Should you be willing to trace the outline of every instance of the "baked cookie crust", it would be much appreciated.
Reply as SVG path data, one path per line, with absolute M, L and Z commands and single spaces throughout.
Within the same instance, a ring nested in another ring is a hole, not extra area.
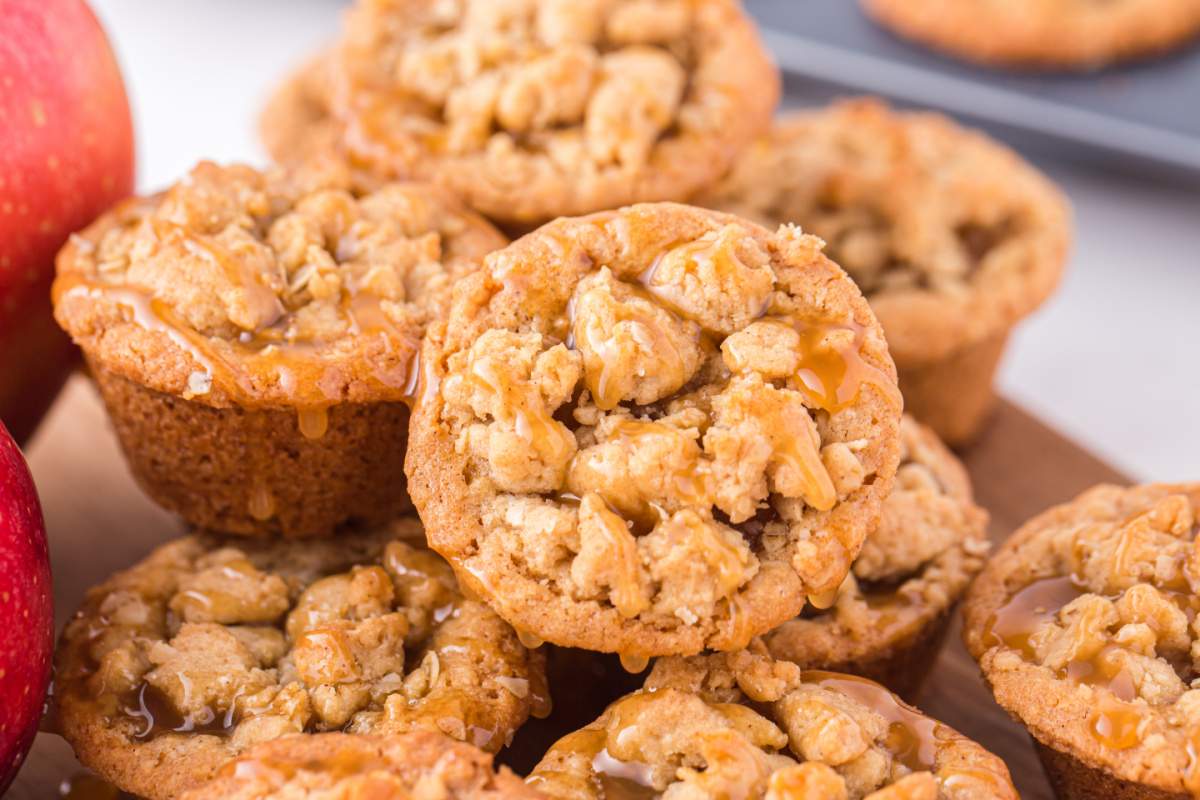
M 728 215 L 675 204 L 646 204 L 546 225 L 486 259 L 484 269 L 458 284 L 448 323 L 432 325 L 422 353 L 422 379 L 406 465 L 412 496 L 427 524 L 431 545 L 453 563 L 462 581 L 520 630 L 556 644 L 622 654 L 632 659 L 737 647 L 800 612 L 807 594 L 831 602 L 890 488 L 899 456 L 900 401 L 881 331 L 851 280 L 820 252 L 820 241 L 787 226 L 774 233 Z
M 433 797 L 443 800 L 497 800 L 515 798 L 536 800 L 541 796 L 506 768 L 493 769 L 491 756 L 475 747 L 432 732 L 418 731 L 388 736 L 371 736 L 334 733 L 287 737 L 257 745 L 222 768 L 215 779 L 182 795 L 182 800 L 298 800 L 302 798 L 382 798 Z
M 646 797 L 681 796 L 701 798 L 741 797 L 774 800 L 899 800 L 903 798 L 1017 798 L 1004 762 L 977 744 L 911 708 L 881 686 L 862 678 L 830 672 L 802 671 L 795 664 L 773 661 L 757 646 L 750 651 L 657 661 L 644 689 L 617 701 L 596 721 L 556 743 L 528 779 L 530 785 L 552 798 L 604 798 L 626 787 Z
M 531 713 L 547 713 L 543 656 L 522 646 L 513 630 L 485 605 L 463 598 L 449 566 L 424 546 L 421 524 L 409 517 L 381 530 L 337 541 L 269 542 L 189 536 L 164 545 L 138 564 L 89 591 L 82 609 L 65 628 L 56 658 L 56 699 L 63 732 L 81 762 L 124 790 L 152 800 L 172 798 L 212 777 L 223 764 L 255 744 L 293 734 L 329 731 L 376 734 L 430 729 L 496 752 Z
M 683 199 L 720 175 L 738 152 L 767 127 L 780 95 L 779 77 L 751 22 L 736 0 L 510 0 L 454 3 L 407 0 L 398 3 L 360 2 L 350 12 L 343 37 L 335 47 L 328 68 L 329 91 L 321 91 L 309 67 L 280 91 L 261 124 L 273 157 L 289 164 L 323 148 L 329 126 L 311 114 L 324 98 L 338 132 L 337 148 L 356 169 L 384 177 L 419 178 L 445 185 L 489 217 L 509 225 L 527 227 L 561 215 L 581 214 L 634 202 Z M 287 131 L 290 124 L 304 125 L 310 134 Z
M 831 609 L 811 610 L 762 637 L 773 657 L 799 664 L 803 668 L 853 673 L 876 680 L 903 697 L 912 698 L 936 658 L 954 609 L 983 565 L 990 546 L 987 536 L 987 513 L 975 504 L 966 470 L 929 429 L 905 415 L 901 425 L 901 460 L 894 489 L 884 502 L 880 524 L 868 537 Z
M 1120 0 L 1098 3 L 1087 0 L 967 0 L 926 0 L 917 3 L 906 0 L 859 0 L 865 12 L 881 24 L 902 36 L 966 60 L 997 66 L 1058 68 L 1087 70 L 1114 62 L 1155 55 L 1182 45 L 1200 32 L 1200 6 L 1193 0 Z
M 1200 737 L 1200 690 L 1196 689 L 1200 632 L 1196 512 L 1200 511 L 1200 483 L 1174 485 L 1160 484 L 1131 487 L 1100 486 L 1029 521 L 997 551 L 970 591 L 965 609 L 964 639 L 1001 706 L 1026 726 L 1039 745 L 1052 780 L 1069 797 L 1083 797 L 1103 787 L 1114 798 L 1185 798 L 1200 792 L 1200 763 L 1195 755 Z

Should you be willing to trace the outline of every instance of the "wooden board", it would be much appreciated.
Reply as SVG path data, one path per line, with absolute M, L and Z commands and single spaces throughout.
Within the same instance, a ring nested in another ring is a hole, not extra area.
M 145 499 L 127 473 L 99 401 L 84 378 L 74 377 L 28 450 L 46 516 L 54 574 L 57 625 L 59 629 L 78 606 L 87 588 L 145 555 L 151 548 L 181 532 L 180 523 Z M 1032 515 L 1101 481 L 1125 482 L 1123 476 L 1010 403 L 1000 407 L 986 435 L 963 455 L 974 480 L 978 501 L 992 513 L 992 536 L 999 541 Z M 928 682 L 920 704 L 929 713 L 984 744 L 1006 760 L 1024 799 L 1049 800 L 1052 796 L 1023 731 L 995 705 L 955 631 Z M 54 734 L 42 733 L 8 796 L 17 800 L 46 800 L 55 796 L 62 782 L 82 771 L 67 745 Z

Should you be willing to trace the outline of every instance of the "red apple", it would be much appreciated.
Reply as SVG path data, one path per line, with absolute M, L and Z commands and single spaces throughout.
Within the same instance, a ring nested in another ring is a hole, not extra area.
M 134 163 L 132 122 L 121 74 L 102 28 L 83 0 L 0 0 L 0 417 L 20 443 L 28 437 L 56 395 L 74 362 L 76 352 L 52 320 L 49 296 L 55 254 L 69 236 L 133 189 Z
M 2 796 L 16 774 L 36 735 L 51 674 L 54 631 L 52 589 L 48 549 L 43 518 L 32 477 L 20 451 L 4 425 L 0 422 L 0 792 Z

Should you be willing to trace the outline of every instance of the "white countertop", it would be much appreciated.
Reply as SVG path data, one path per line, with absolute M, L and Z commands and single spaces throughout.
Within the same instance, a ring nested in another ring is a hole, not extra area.
M 1049 304 L 1017 330 L 999 380 L 1003 392 L 1118 467 L 1143 480 L 1200 479 L 1200 233 L 1200 187 L 1169 186 L 1062 165 L 1049 168 L 1073 200 L 1076 209 L 1077 243 L 1065 283 Z M 266 94 L 293 64 L 337 34 L 340 4 L 331 0 L 92 0 L 118 51 L 134 107 L 139 149 L 139 188 L 158 188 L 174 180 L 199 159 L 261 163 L 265 157 L 255 138 L 256 116 Z

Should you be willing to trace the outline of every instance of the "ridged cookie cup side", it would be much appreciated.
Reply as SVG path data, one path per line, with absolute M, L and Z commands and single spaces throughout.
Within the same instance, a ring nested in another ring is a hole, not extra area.
M 988 420 L 996 405 L 995 377 L 1010 335 L 1006 332 L 967 346 L 941 359 L 913 365 L 897 363 L 900 386 L 905 398 L 906 411 L 919 419 L 926 421 L 942 440 L 955 447 L 963 447 L 973 442 L 985 428 Z
M 476 267 L 483 254 L 506 242 L 497 231 L 442 190 L 419 184 L 392 184 L 364 194 L 353 188 L 345 171 L 329 166 L 294 172 L 202 163 L 166 193 L 125 202 L 75 237 L 60 251 L 54 293 L 56 320 L 84 350 L 131 467 L 147 492 L 194 527 L 242 535 L 327 536 L 356 523 L 378 523 L 408 507 L 401 470 L 418 347 L 425 325 L 444 312 L 452 282 Z
M 514 631 L 485 605 L 464 598 L 447 564 L 425 547 L 423 530 L 416 518 L 404 517 L 385 527 L 347 537 L 293 541 L 194 536 L 174 540 L 87 593 L 83 606 L 63 631 L 56 657 L 56 704 L 62 732 L 83 764 L 125 791 L 154 800 L 173 798 L 213 777 L 224 764 L 259 743 L 333 731 L 385 736 L 418 730 L 437 732 L 494 753 L 502 748 L 530 715 L 548 712 L 543 653 L 523 647 Z
M 454 564 L 462 580 L 520 630 L 555 644 L 624 654 L 633 666 L 654 655 L 732 649 L 798 613 L 806 597 L 835 591 L 868 530 L 875 525 L 899 457 L 900 400 L 880 330 L 864 300 L 842 271 L 820 253 L 819 242 L 788 227 L 773 233 L 729 215 L 673 204 L 647 204 L 549 224 L 486 258 L 484 269 L 458 284 L 448 323 L 431 326 L 422 350 L 423 388 L 414 411 L 406 469 L 414 502 L 427 522 L 431 544 Z
M 1194 744 L 1200 737 L 1200 691 L 1191 688 L 1195 670 L 1190 644 L 1196 640 L 1195 522 L 1200 503 L 1200 484 L 1148 484 L 1129 488 L 1101 485 L 1030 520 L 999 549 L 969 591 L 965 607 L 964 642 L 977 660 L 998 704 L 1027 728 L 1061 797 L 1092 797 L 1101 789 L 1115 797 L 1185 797 L 1200 787 L 1200 769 Z
M 983 568 L 989 547 L 986 512 L 974 503 L 971 483 L 964 467 L 929 428 L 906 415 L 901 424 L 901 461 L 892 493 L 885 499 L 880 524 L 870 535 L 829 609 L 811 609 L 762 637 L 773 657 L 799 664 L 803 668 L 845 672 L 871 678 L 911 701 L 936 660 L 954 612 L 975 575 Z
M 140 487 L 159 505 L 183 518 L 196 528 L 246 536 L 328 536 L 343 531 L 382 524 L 413 508 L 405 487 L 403 466 L 410 412 L 405 402 L 341 404 L 307 414 L 288 409 L 217 408 L 144 387 L 90 360 L 90 371 L 105 405 L 128 464 Z

